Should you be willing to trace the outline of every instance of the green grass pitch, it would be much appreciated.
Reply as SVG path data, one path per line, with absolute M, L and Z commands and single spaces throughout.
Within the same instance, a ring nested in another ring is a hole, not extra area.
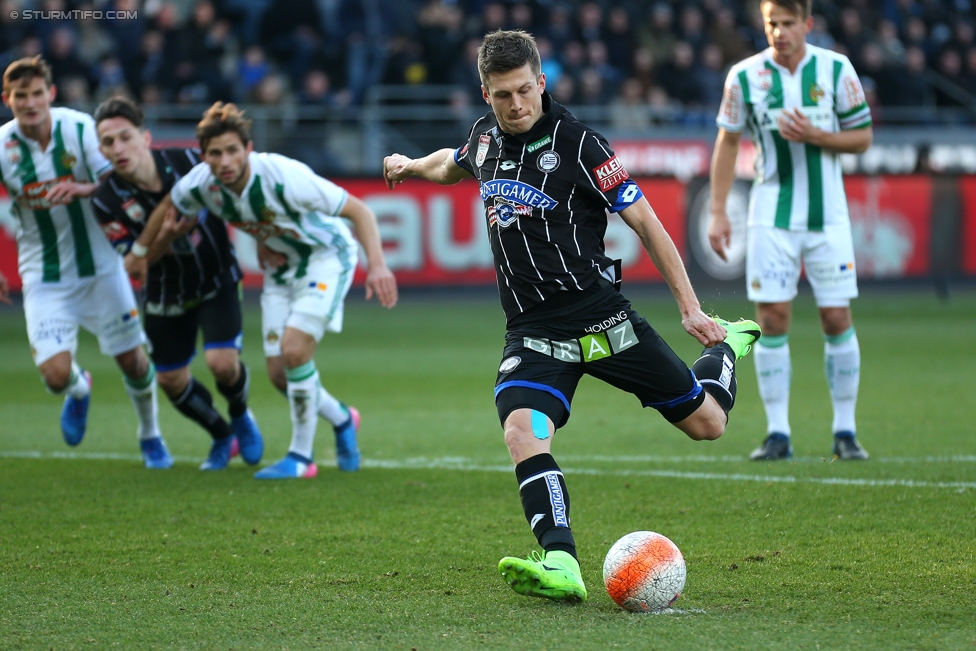
M 0 310 L 0 648 L 5 649 L 747 649 L 973 649 L 976 645 L 976 432 L 973 425 L 976 301 L 971 288 L 942 303 L 928 292 L 873 289 L 854 304 L 863 365 L 858 415 L 859 437 L 873 457 L 866 463 L 830 462 L 830 408 L 814 306 L 808 296 L 797 301 L 791 340 L 794 370 L 791 417 L 796 458 L 792 462 L 756 463 L 744 459 L 765 433 L 751 360 L 739 365 L 739 399 L 726 435 L 714 443 L 693 443 L 631 397 L 584 378 L 569 425 L 556 435 L 554 453 L 566 473 L 589 602 L 573 606 L 516 596 L 497 575 L 497 560 L 534 549 L 492 403 L 492 388 L 503 339 L 503 317 L 496 300 L 408 294 L 392 313 L 361 301 L 359 289 L 348 303 L 344 333 L 326 336 L 315 359 L 327 389 L 362 410 L 363 470 L 349 474 L 336 471 L 331 430 L 321 423 L 316 443 L 319 477 L 307 481 L 259 482 L 238 459 L 223 473 L 198 472 L 209 439 L 160 396 L 160 421 L 177 465 L 167 472 L 142 469 L 135 437 L 135 418 L 112 360 L 99 355 L 93 338 L 84 333 L 78 358 L 95 376 L 88 435 L 76 450 L 63 445 L 58 426 L 60 399 L 45 393 L 30 357 L 20 308 Z M 687 559 L 688 582 L 671 615 L 634 615 L 617 608 L 602 589 L 602 558 L 615 539 L 633 530 L 655 530 L 673 539 Z M 251 404 L 266 438 L 266 462 L 282 457 L 291 435 L 286 401 L 273 390 L 264 372 L 257 306 L 252 299 L 246 312 L 245 357 L 253 372 Z M 699 346 L 681 331 L 675 304 L 659 292 L 640 294 L 634 304 L 690 364 Z M 752 314 L 744 299 L 703 297 L 707 307 L 731 319 Z M 212 387 L 212 379 L 198 358 L 194 373 Z

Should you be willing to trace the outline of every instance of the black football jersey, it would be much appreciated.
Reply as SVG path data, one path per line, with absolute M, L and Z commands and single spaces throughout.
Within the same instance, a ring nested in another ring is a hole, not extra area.
M 473 124 L 467 143 L 454 152 L 455 162 L 479 180 L 501 302 L 509 321 L 562 291 L 582 292 L 593 285 L 601 276 L 614 283 L 619 282 L 619 266 L 606 255 L 604 242 L 608 211 L 620 212 L 643 196 L 602 135 L 577 120 L 570 112 L 543 93 L 543 117 L 526 133 L 513 135 L 502 132 L 492 111 Z

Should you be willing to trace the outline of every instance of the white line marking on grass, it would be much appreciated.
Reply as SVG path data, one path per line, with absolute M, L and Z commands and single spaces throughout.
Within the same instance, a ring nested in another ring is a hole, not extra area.
M 602 476 L 629 476 L 740 482 L 810 484 L 850 486 L 958 489 L 976 489 L 976 482 L 942 482 L 908 479 L 879 479 L 832 477 L 800 477 L 788 475 L 767 475 L 736 473 L 717 473 L 668 470 L 637 470 L 564 467 L 563 470 L 572 474 Z M 378 469 L 437 469 L 467 471 L 512 473 L 514 467 L 509 463 L 497 465 L 480 464 L 464 457 L 415 457 L 407 459 L 367 459 L 362 462 L 363 467 Z M 79 460 L 107 460 L 142 461 L 141 455 L 116 453 L 101 453 L 18 451 L 0 451 L 0 458 L 62 459 Z M 199 458 L 174 457 L 174 461 L 182 463 L 199 463 Z M 591 460 L 593 457 L 576 457 L 581 460 Z
M 698 455 L 671 456 L 657 455 L 615 456 L 599 455 L 560 455 L 560 460 L 565 461 L 627 463 L 713 463 L 740 462 L 747 461 L 746 456 L 724 455 L 720 456 Z M 961 455 L 938 457 L 933 456 L 921 457 L 871 457 L 871 463 L 895 463 L 899 464 L 940 463 L 976 463 L 976 455 Z M 831 457 L 793 457 L 780 464 L 799 463 L 822 463 L 831 461 Z

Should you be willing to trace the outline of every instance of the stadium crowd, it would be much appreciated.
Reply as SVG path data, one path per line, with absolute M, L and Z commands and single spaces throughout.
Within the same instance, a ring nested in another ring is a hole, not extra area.
M 61 104 L 81 104 L 124 93 L 144 103 L 204 104 L 218 100 L 271 105 L 286 103 L 340 107 L 359 106 L 375 84 L 450 84 L 466 94 L 459 101 L 481 102 L 475 56 L 484 33 L 500 28 L 521 28 L 536 35 L 550 90 L 565 105 L 609 105 L 622 125 L 639 126 L 645 113 L 628 110 L 636 106 L 698 108 L 714 117 L 728 66 L 767 45 L 756 5 L 725 0 L 538 0 L 529 2 L 486 0 L 205 0 L 120 0 L 85 2 L 66 0 L 0 0 L 0 68 L 21 57 L 43 54 L 52 66 Z M 872 105 L 890 107 L 967 105 L 976 93 L 976 6 L 968 0 L 814 0 L 815 25 L 808 42 L 847 53 L 859 73 Z M 68 10 L 138 11 L 137 20 L 73 19 Z

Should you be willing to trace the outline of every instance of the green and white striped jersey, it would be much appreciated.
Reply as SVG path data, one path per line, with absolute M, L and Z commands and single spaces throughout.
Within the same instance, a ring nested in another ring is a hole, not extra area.
M 94 121 L 90 115 L 67 108 L 51 108 L 52 136 L 46 151 L 41 151 L 39 143 L 24 136 L 15 119 L 0 127 L 0 142 L 4 148 L 0 156 L 0 177 L 11 197 L 11 210 L 16 220 L 19 267 L 19 273 L 24 284 L 67 281 L 109 272 L 120 264 L 120 259 L 101 230 L 93 214 L 90 198 L 76 199 L 69 204 L 52 206 L 45 197 L 49 188 L 61 181 L 96 182 L 100 176 L 111 169 L 111 165 L 99 151 Z
M 251 235 L 270 248 L 287 256 L 289 262 L 271 275 L 278 282 L 305 276 L 310 257 L 319 252 L 332 251 L 350 268 L 355 266 L 358 255 L 357 244 L 344 218 L 338 216 L 348 197 L 346 190 L 319 176 L 303 163 L 277 154 L 252 152 L 249 156 L 250 177 L 240 197 L 227 189 L 213 174 L 207 163 L 200 163 L 176 183 L 170 192 L 173 203 L 184 214 L 193 215 L 203 208 Z
M 796 231 L 822 231 L 825 227 L 849 224 L 849 213 L 843 183 L 840 155 L 810 144 L 789 142 L 780 135 L 776 119 L 784 109 L 798 109 L 817 127 L 828 132 L 869 127 L 873 123 L 859 79 L 848 58 L 838 53 L 807 44 L 806 53 L 793 74 L 773 60 L 774 49 L 769 48 L 740 62 L 731 68 L 726 82 L 723 100 L 716 122 L 719 128 L 738 133 L 747 128 L 757 147 L 756 176 L 750 198 L 749 225 L 771 226 Z

